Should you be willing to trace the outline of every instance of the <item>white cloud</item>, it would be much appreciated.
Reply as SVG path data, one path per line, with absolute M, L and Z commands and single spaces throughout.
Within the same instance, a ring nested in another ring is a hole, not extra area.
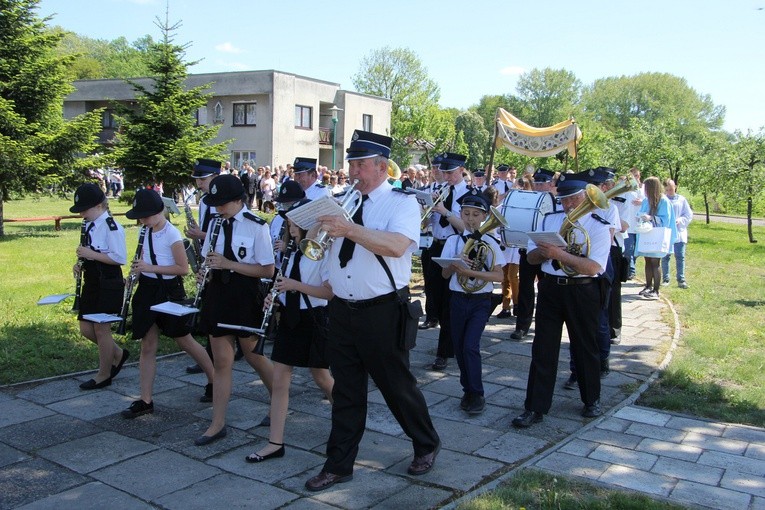
M 241 71 L 252 70 L 252 66 L 241 62 L 237 62 L 223 61 L 219 60 L 215 62 L 220 66 L 225 69 L 237 71 Z
M 243 52 L 242 48 L 235 47 L 232 43 L 228 42 L 224 42 L 224 43 L 216 45 L 215 49 L 220 52 L 234 54 L 239 54 Z
M 499 73 L 502 75 L 511 76 L 518 76 L 523 74 L 527 71 L 525 68 L 518 66 L 508 66 L 500 69 Z

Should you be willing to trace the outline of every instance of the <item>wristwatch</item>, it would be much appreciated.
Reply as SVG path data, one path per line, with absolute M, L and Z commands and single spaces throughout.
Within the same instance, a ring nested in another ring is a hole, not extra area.
M 443 216 L 447 219 L 448 219 L 452 216 L 452 212 L 451 211 L 447 211 L 445 215 Z

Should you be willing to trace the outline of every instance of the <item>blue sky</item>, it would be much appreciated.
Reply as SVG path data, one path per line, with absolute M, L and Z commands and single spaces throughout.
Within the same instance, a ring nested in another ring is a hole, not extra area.
M 202 61 L 189 70 L 193 73 L 273 69 L 338 83 L 344 88 L 353 89 L 351 78 L 369 51 L 386 46 L 411 48 L 418 56 L 441 91 L 441 106 L 463 108 L 476 104 L 482 95 L 513 93 L 520 73 L 535 68 L 564 68 L 574 73 L 585 85 L 599 78 L 650 72 L 666 72 L 685 78 L 691 87 L 727 108 L 725 129 L 757 130 L 765 124 L 765 0 L 649 0 L 626 2 L 619 0 L 538 1 L 442 0 L 389 0 L 373 2 L 361 0 L 169 0 L 170 21 L 183 23 L 176 33 L 176 43 L 190 43 L 186 58 Z M 110 40 L 124 35 L 131 42 L 144 35 L 160 36 L 154 20 L 165 15 L 166 0 L 41 0 L 39 12 L 42 16 L 55 15 L 50 23 L 89 37 Z

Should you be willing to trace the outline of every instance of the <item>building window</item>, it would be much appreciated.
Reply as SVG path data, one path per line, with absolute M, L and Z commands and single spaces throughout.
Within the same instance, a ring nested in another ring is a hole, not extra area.
M 248 163 L 252 166 L 256 166 L 256 151 L 233 151 L 231 160 L 234 167 L 238 169 L 241 169 L 244 163 Z
M 224 109 L 221 103 L 222 102 L 217 102 L 214 108 L 214 124 L 222 124 L 224 121 Z
M 119 127 L 117 122 L 113 114 L 113 111 L 109 110 L 104 110 L 102 113 L 102 127 L 105 129 L 116 129 Z
M 295 105 L 295 127 L 303 129 L 312 129 L 312 107 L 307 106 Z
M 252 126 L 256 125 L 256 103 L 237 103 L 233 105 L 233 126 Z
M 363 129 L 364 131 L 373 132 L 373 116 L 368 114 L 363 114 L 362 119 L 362 123 Z

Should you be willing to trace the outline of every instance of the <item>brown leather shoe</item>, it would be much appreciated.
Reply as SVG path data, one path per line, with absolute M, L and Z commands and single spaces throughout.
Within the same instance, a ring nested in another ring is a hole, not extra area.
M 338 475 L 331 473 L 322 470 L 319 474 L 309 479 L 305 484 L 305 488 L 310 491 L 315 492 L 324 490 L 332 486 L 337 483 L 344 483 L 353 479 L 353 474 L 347 475 Z
M 418 476 L 428 473 L 431 470 L 435 462 L 437 456 L 440 450 L 441 444 L 439 443 L 433 451 L 422 456 L 415 456 L 408 469 L 408 474 Z

